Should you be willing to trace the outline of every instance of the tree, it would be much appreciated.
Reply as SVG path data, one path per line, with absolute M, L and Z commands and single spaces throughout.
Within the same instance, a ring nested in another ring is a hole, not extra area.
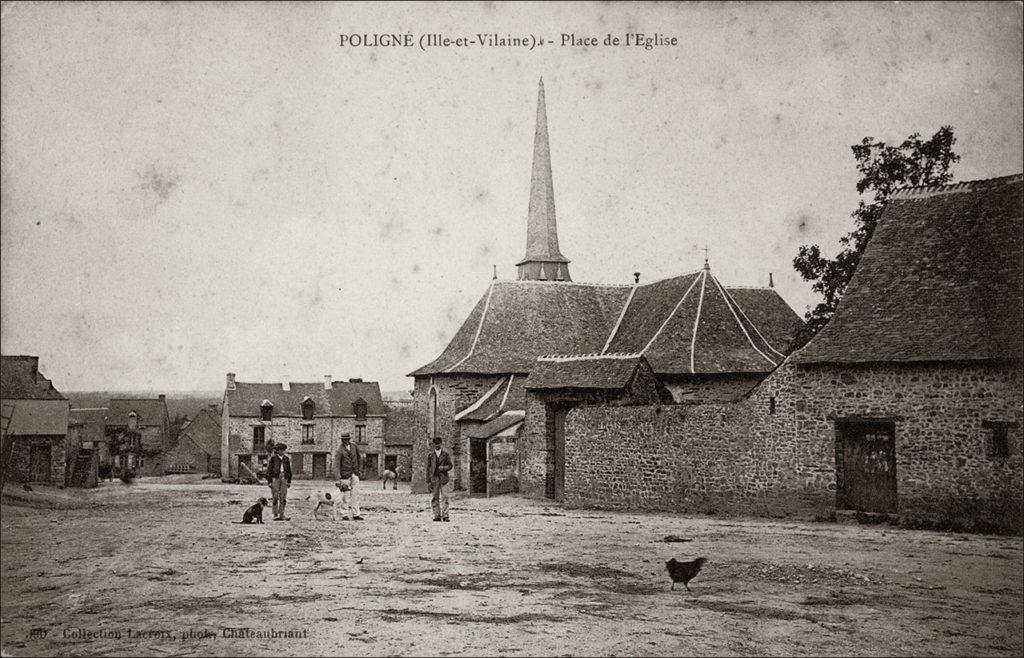
M 858 194 L 872 196 L 868 203 L 862 198 L 852 216 L 856 222 L 854 230 L 840 239 L 841 249 L 834 259 L 824 258 L 818 245 L 802 245 L 792 263 L 804 280 L 813 282 L 812 289 L 823 296 L 823 301 L 805 314 L 806 325 L 795 341 L 794 347 L 802 346 L 828 322 L 838 305 L 872 235 L 887 201 L 893 192 L 902 187 L 945 184 L 952 179 L 951 165 L 961 159 L 953 150 L 955 139 L 952 126 L 944 126 L 927 141 L 922 141 L 919 133 L 911 134 L 901 145 L 893 146 L 866 136 L 861 143 L 851 146 L 861 177 L 857 185 Z

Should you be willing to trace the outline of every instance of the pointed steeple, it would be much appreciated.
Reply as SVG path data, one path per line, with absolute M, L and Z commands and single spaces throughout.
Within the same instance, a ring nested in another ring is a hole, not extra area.
M 568 270 L 569 260 L 561 254 L 558 244 L 554 197 L 543 80 L 539 84 L 536 126 L 528 218 L 526 256 L 517 264 L 519 271 L 519 280 L 558 280 L 571 281 Z M 555 276 L 544 277 L 544 262 L 549 264 L 548 270 L 556 272 Z

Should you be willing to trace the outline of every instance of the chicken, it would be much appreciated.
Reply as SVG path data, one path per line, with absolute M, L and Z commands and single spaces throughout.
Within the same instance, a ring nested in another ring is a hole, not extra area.
M 680 562 L 673 558 L 666 562 L 666 567 L 673 582 L 671 589 L 674 589 L 674 585 L 678 582 L 683 582 L 684 586 L 689 592 L 688 582 L 697 576 L 706 560 L 702 556 L 692 561 L 686 562 Z

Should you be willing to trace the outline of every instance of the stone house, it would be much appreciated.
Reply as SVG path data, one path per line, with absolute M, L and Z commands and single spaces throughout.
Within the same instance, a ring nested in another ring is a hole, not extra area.
M 37 356 L 1 356 L 0 361 L 0 407 L 3 411 L 4 425 L 3 443 L 1 451 L 3 480 L 61 485 L 66 484 L 66 442 L 69 424 L 69 402 L 39 370 Z
M 566 502 L 576 506 L 771 515 L 829 515 L 844 510 L 942 522 L 957 527 L 1021 531 L 1024 482 L 1021 451 L 1024 408 L 1024 337 L 1022 333 L 1022 277 L 1024 175 L 905 190 L 892 195 L 833 319 L 807 345 L 790 356 L 748 396 L 738 402 L 620 408 L 605 406 L 578 407 L 565 419 Z M 615 445 L 630 457 L 609 477 L 601 453 Z
M 69 429 L 67 445 L 67 479 L 69 487 L 92 488 L 99 479 L 111 472 L 112 460 L 105 430 L 108 407 L 101 408 L 71 408 L 69 415 Z
M 480 493 L 511 488 L 539 497 L 563 487 L 547 479 L 562 477 L 552 461 L 557 451 L 547 446 L 561 443 L 561 437 L 523 440 L 545 432 L 547 413 L 531 414 L 528 389 L 538 358 L 547 355 L 626 357 L 637 360 L 641 355 L 675 401 L 734 399 L 746 393 L 781 362 L 802 321 L 772 288 L 726 288 L 712 275 L 707 260 L 701 270 L 641 285 L 639 272 L 631 285 L 597 285 L 572 282 L 568 261 L 558 243 L 543 84 L 539 92 L 525 255 L 518 265 L 517 281 L 494 280 L 440 356 L 414 372 L 414 405 L 420 426 L 413 452 L 413 491 L 426 491 L 425 462 L 431 438 L 439 435 L 452 453 L 454 487 Z M 500 432 L 503 443 L 515 446 L 515 467 L 522 471 L 494 487 L 485 487 L 481 472 L 509 470 L 508 464 L 488 464 L 487 442 Z
M 222 435 L 221 416 L 216 404 L 211 404 L 208 408 L 202 410 L 179 431 L 175 447 L 168 451 L 166 459 L 168 473 L 203 473 L 221 475 L 221 439 Z
M 385 402 L 387 413 L 384 441 L 384 457 L 383 468 L 393 470 L 397 468 L 398 478 L 402 481 L 410 481 L 412 473 L 412 451 L 417 428 L 415 411 L 411 400 L 401 401 L 394 401 L 390 400 Z
M 385 452 L 384 429 L 387 412 L 382 400 L 378 383 L 354 378 L 346 382 L 332 380 L 328 375 L 322 383 L 254 383 L 236 382 L 234 373 L 228 373 L 222 408 L 221 479 L 229 480 L 264 470 L 274 443 L 286 443 L 291 458 L 293 478 L 334 479 L 339 473 L 338 454 L 344 436 L 349 436 L 362 455 L 365 479 L 379 478 Z
M 156 398 L 113 398 L 109 402 L 106 414 L 105 430 L 115 474 L 131 469 L 139 476 L 160 476 L 165 474 L 165 455 L 173 446 L 166 396 L 161 394 Z

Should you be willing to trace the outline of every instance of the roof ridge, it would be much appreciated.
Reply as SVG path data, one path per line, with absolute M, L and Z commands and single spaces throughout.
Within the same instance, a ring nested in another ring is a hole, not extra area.
M 1003 184 L 1007 184 L 1024 181 L 1024 173 L 984 179 L 979 179 L 945 184 L 901 187 L 890 195 L 889 200 L 926 198 L 939 195 L 971 192 L 977 189 Z
M 632 359 L 642 357 L 642 353 L 615 352 L 613 353 L 591 353 L 564 355 L 559 355 L 555 354 L 549 355 L 544 355 L 537 357 L 536 361 L 559 362 L 589 360 L 618 359 Z

